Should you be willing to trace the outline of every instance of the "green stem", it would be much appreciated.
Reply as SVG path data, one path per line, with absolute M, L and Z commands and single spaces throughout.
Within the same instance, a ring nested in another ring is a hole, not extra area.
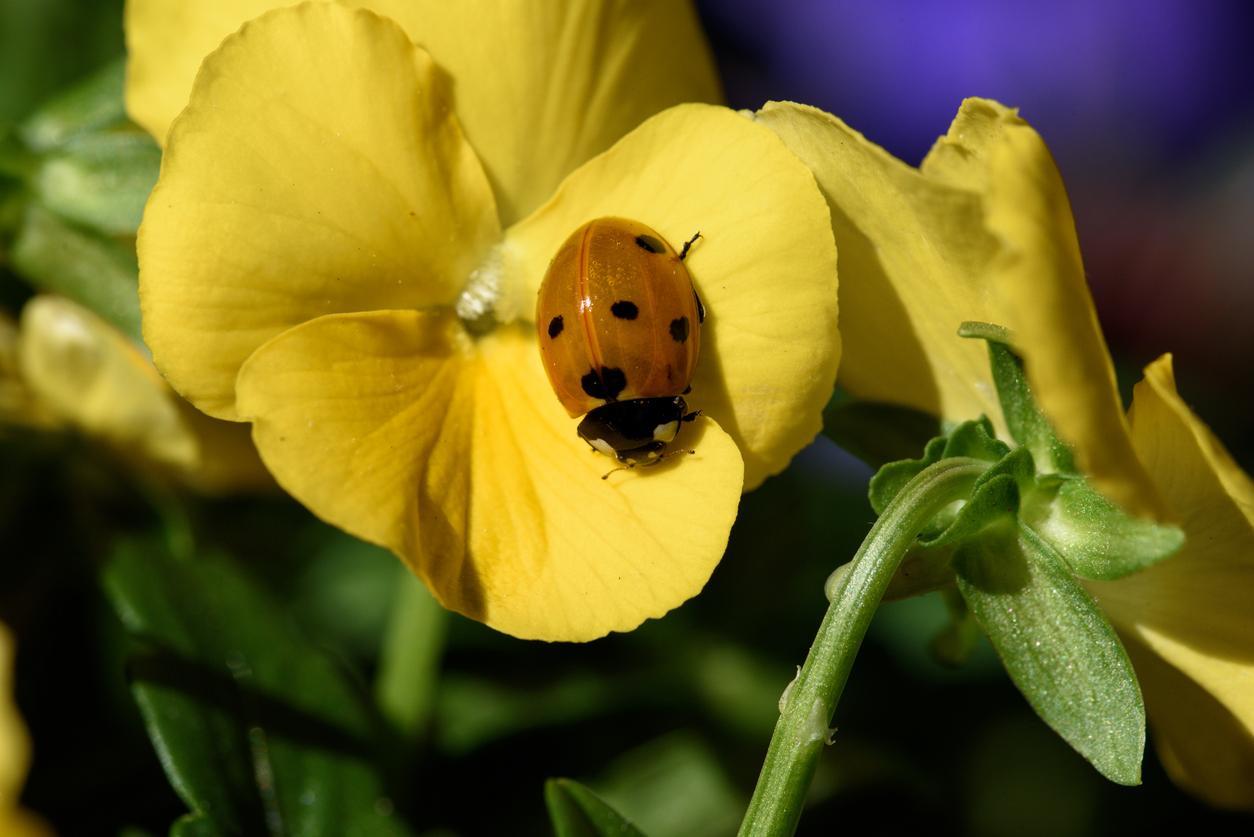
M 781 700 L 781 710 L 755 791 L 738 834 L 775 837 L 794 833 L 821 751 L 829 738 L 831 719 L 859 648 L 887 587 L 902 559 L 924 526 L 944 507 L 966 497 L 977 477 L 988 468 L 989 463 L 967 458 L 949 458 L 929 466 L 910 481 L 892 501 L 877 520 L 840 581 L 802 669 Z
M 434 696 L 445 633 L 446 613 L 419 579 L 406 572 L 402 572 L 380 653 L 379 669 L 376 678 L 376 697 L 383 715 L 406 740 L 416 742 L 422 738 Z

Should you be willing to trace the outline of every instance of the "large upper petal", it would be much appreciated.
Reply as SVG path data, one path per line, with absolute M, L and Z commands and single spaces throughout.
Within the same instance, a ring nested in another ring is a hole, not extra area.
M 1156 697 L 1147 685 L 1145 695 L 1152 722 L 1159 705 L 1157 727 L 1173 757 L 1165 761 L 1185 785 L 1226 804 L 1254 808 L 1254 655 L 1254 486 L 1204 424 L 1195 417 L 1177 394 L 1169 355 L 1146 368 L 1144 379 L 1136 388 L 1130 416 L 1134 446 L 1187 534 L 1185 546 L 1174 556 L 1126 579 L 1089 585 L 1114 623 L 1159 658 L 1176 676 L 1188 679 L 1222 706 L 1222 711 L 1191 704 L 1180 694 Z M 1234 751 L 1221 757 L 1172 736 L 1191 735 L 1208 718 L 1229 718 L 1245 732 L 1226 743 Z M 1245 775 L 1230 775 L 1226 784 L 1209 789 L 1203 778 L 1214 774 L 1214 761 L 1244 764 Z
M 483 251 L 499 234 L 492 194 L 482 169 L 451 111 L 446 86 L 426 51 L 413 46 L 400 27 L 374 14 L 329 4 L 308 4 L 270 12 L 244 26 L 205 61 L 186 109 L 172 127 L 158 183 L 149 200 L 139 238 L 140 282 L 145 338 L 160 369 L 175 388 L 210 415 L 234 419 L 234 382 L 239 366 L 259 344 L 292 325 L 327 313 L 451 303 Z
M 130 117 L 163 145 L 172 122 L 188 103 L 195 78 L 202 61 L 245 22 L 273 9 L 293 5 L 297 0 L 194 0 L 173 3 L 167 0 L 126 0 L 124 22 L 127 46 L 126 108 Z
M 569 233 L 599 215 L 629 217 L 653 227 L 675 246 L 702 232 L 685 261 L 707 311 L 698 366 L 688 403 L 715 419 L 737 442 L 745 458 L 745 486 L 755 488 L 766 476 L 778 472 L 821 429 L 821 412 L 833 389 L 841 342 L 837 327 L 836 256 L 827 208 L 810 172 L 771 131 L 740 114 L 718 106 L 681 105 L 657 115 L 569 176 L 549 203 L 506 232 L 505 266 L 525 292 L 516 302 L 520 316 L 534 317 L 535 294 L 549 262 Z
M 621 472 L 600 479 L 615 463 L 589 449 L 550 390 L 531 329 L 512 326 L 474 341 L 448 312 L 391 311 L 323 317 L 287 331 L 257 351 L 240 372 L 240 412 L 253 420 L 257 447 L 281 485 L 321 517 L 361 537 L 392 549 L 427 582 L 442 604 L 518 637 L 585 641 L 663 614 L 699 592 L 722 555 L 740 498 L 742 463 L 734 442 L 712 421 L 704 418 L 684 428 L 679 443 L 697 451 L 652 468 Z
M 355 4 L 395 19 L 414 42 L 426 48 L 452 79 L 456 109 L 495 186 L 503 222 L 510 223 L 542 202 L 565 175 L 653 113 L 685 101 L 716 101 L 720 95 L 712 60 L 691 4 L 685 0 L 455 0 L 351 0 Z M 270 8 L 289 5 L 290 0 L 221 0 L 193 2 L 130 0 L 126 19 L 129 53 L 128 106 L 134 118 L 160 140 L 164 138 L 170 123 L 186 102 L 199 61 L 242 23 Z
M 969 99 L 918 170 L 897 160 L 834 117 L 816 109 L 789 103 L 770 103 L 758 114 L 813 170 L 832 208 L 833 224 L 840 253 L 842 325 L 845 348 L 840 380 L 859 397 L 911 406 L 958 421 L 984 414 L 1001 420 L 983 343 L 956 337 L 959 324 L 971 319 L 1010 327 L 1038 401 L 1061 437 L 1075 449 L 1080 466 L 1106 494 L 1134 513 L 1161 514 L 1161 502 L 1132 449 L 1110 361 L 1086 285 L 1068 199 L 1053 160 L 1039 135 L 1012 110 L 987 100 Z

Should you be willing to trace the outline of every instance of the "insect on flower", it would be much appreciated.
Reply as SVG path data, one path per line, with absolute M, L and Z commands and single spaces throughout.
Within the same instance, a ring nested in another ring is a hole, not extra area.
M 539 290 L 536 321 L 544 366 L 556 395 L 571 417 L 584 416 L 576 432 L 597 451 L 618 458 L 628 468 L 655 464 L 670 455 L 661 452 L 676 439 L 682 423 L 693 421 L 699 413 L 688 412 L 685 398 L 696 367 L 705 312 L 684 261 L 699 232 L 677 253 L 655 230 L 640 222 L 607 216 L 585 223 L 567 238 L 552 261 Z

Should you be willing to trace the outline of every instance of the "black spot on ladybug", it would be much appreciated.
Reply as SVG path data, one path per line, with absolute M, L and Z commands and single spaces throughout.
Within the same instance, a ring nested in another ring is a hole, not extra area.
M 669 331 L 672 338 L 677 342 L 681 343 L 685 342 L 689 334 L 689 319 L 685 316 L 672 320 L 669 327 Z
M 633 302 L 625 300 L 621 300 L 612 304 L 611 311 L 616 318 L 628 320 L 635 320 L 639 313 L 638 308 Z
M 615 400 L 627 384 L 626 376 L 621 369 L 602 366 L 599 374 L 595 369 L 591 370 L 581 378 L 581 387 L 590 397 L 611 401 Z
M 706 316 L 706 312 L 703 304 L 699 296 L 694 289 L 693 291 L 695 300 L 699 324 L 704 322 Z
M 665 251 L 664 245 L 654 237 L 642 234 L 635 237 L 635 243 L 641 248 L 651 253 L 657 254 Z
M 690 394 L 692 390 L 692 386 L 688 386 L 683 390 L 682 395 L 686 395 Z
M 548 335 L 552 338 L 556 338 L 563 330 L 564 326 L 563 317 L 559 315 L 554 317 L 553 317 L 548 326 Z

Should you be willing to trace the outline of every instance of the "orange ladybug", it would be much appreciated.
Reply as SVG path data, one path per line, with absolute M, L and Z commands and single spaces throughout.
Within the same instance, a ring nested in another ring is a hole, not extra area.
M 658 462 L 666 445 L 675 439 L 682 424 L 696 418 L 684 402 L 697 362 L 705 312 L 683 260 L 701 233 L 696 233 L 678 253 L 654 230 L 640 222 L 622 218 L 606 217 L 587 222 L 568 237 L 551 262 L 538 293 L 536 321 L 544 366 L 557 397 L 572 417 L 585 415 L 576 432 L 595 449 L 631 466 Z

